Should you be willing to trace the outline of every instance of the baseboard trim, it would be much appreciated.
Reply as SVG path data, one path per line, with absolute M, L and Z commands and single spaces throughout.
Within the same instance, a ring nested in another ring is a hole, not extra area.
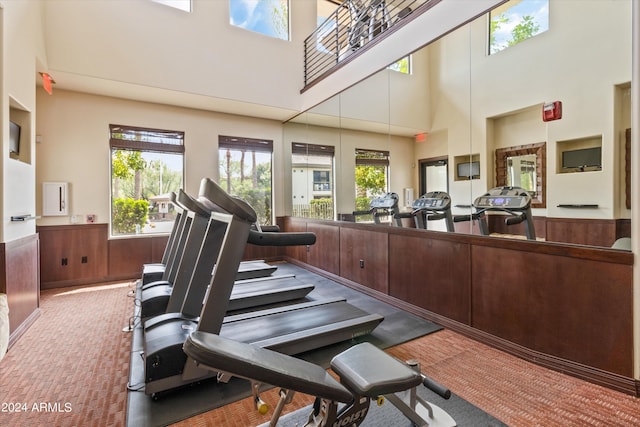
M 18 340 L 33 324 L 40 317 L 41 313 L 40 308 L 36 308 L 14 331 L 10 334 L 8 343 L 7 352 L 11 349 L 12 345 L 16 343 Z

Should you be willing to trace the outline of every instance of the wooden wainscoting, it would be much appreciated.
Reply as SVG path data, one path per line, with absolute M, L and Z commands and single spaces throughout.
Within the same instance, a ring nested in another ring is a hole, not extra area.
M 168 237 L 163 236 L 162 238 L 151 237 L 139 238 L 120 238 L 108 240 L 108 275 L 113 278 L 125 279 L 141 277 L 143 263 L 161 262 L 164 249 L 160 250 L 156 246 L 161 246 L 163 241 L 165 247 Z
M 116 280 L 128 280 L 140 277 L 143 264 L 161 262 L 168 239 L 168 235 L 154 235 L 108 238 L 108 224 L 80 224 L 76 225 L 48 226 L 37 227 L 40 237 L 41 247 L 40 256 L 41 288 L 45 289 Z M 281 260 L 284 248 L 249 245 L 245 249 L 244 259 Z M 304 251 L 304 246 L 297 250 Z
M 108 280 L 107 264 L 108 254 L 107 240 L 108 236 L 108 229 L 106 224 L 83 224 L 81 225 L 46 226 L 38 226 L 37 230 L 40 235 L 40 271 L 42 289 L 103 281 Z
M 287 252 L 288 259 L 321 274 L 461 333 L 536 363 L 636 396 L 639 388 L 633 377 L 633 253 L 608 248 L 549 242 L 429 231 L 378 225 L 291 218 L 285 221 L 285 231 L 322 230 L 307 256 L 297 259 Z M 312 256 L 317 248 L 339 254 L 339 273 L 323 271 L 320 257 Z M 375 273 L 367 274 L 369 267 Z
M 429 311 L 464 324 L 471 325 L 471 302 L 469 289 L 471 269 L 470 243 L 462 241 L 444 241 L 408 235 L 389 235 L 389 268 L 390 286 L 389 295 Z
M 617 220 L 595 219 L 557 218 L 546 218 L 546 236 L 549 241 L 570 243 L 595 246 L 610 247 L 615 242 L 617 233 Z
M 168 239 L 168 235 L 108 239 L 108 224 L 80 224 L 76 225 L 48 226 L 37 226 L 40 237 L 41 247 L 40 256 L 41 286 L 44 289 L 115 280 L 124 280 L 139 277 L 144 263 L 160 262 Z
M 618 238 L 631 236 L 630 219 L 600 219 L 558 218 L 533 216 L 536 238 L 552 242 L 559 242 L 604 247 L 610 247 Z M 524 226 L 520 224 L 507 226 L 504 222 L 506 215 L 487 215 L 490 232 L 507 235 L 516 235 L 525 236 Z
M 28 236 L 0 244 L 0 293 L 6 293 L 9 307 L 9 321 L 10 327 L 9 348 L 24 333 L 40 314 L 39 303 L 40 296 L 39 289 L 38 247 L 39 247 L 38 234 Z

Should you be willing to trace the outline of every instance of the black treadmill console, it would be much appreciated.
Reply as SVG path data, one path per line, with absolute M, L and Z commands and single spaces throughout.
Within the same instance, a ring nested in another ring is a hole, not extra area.
M 536 240 L 535 232 L 531 210 L 531 195 L 525 190 L 519 187 L 496 187 L 474 200 L 473 206 L 475 211 L 471 217 L 478 220 L 480 230 L 482 235 L 489 235 L 489 230 L 485 216 L 485 212 L 490 211 L 498 211 L 505 212 L 511 215 L 505 218 L 505 224 L 508 225 L 523 223 L 527 239 L 532 240 Z
M 455 232 L 451 212 L 451 199 L 448 193 L 440 191 L 435 191 L 426 193 L 412 203 L 412 207 L 413 211 L 409 215 L 413 217 L 417 228 L 422 229 L 427 229 L 427 222 L 431 220 L 437 220 L 444 219 L 447 227 L 447 231 L 451 232 Z
M 531 197 L 529 193 L 518 187 L 498 187 L 488 191 L 487 193 L 475 199 L 473 206 L 478 209 L 503 208 L 509 210 L 525 210 L 531 207 Z
M 372 199 L 370 203 L 370 209 L 390 209 L 397 208 L 399 197 L 397 193 L 387 193 L 382 196 L 378 197 Z
M 450 197 L 447 193 L 443 192 L 430 192 L 423 195 L 417 199 L 413 202 L 412 206 L 413 210 L 424 209 L 445 210 L 450 208 L 451 201 Z

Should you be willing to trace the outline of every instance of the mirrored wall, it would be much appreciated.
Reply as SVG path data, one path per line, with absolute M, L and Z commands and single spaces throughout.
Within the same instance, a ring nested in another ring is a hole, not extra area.
M 629 171 L 625 166 L 628 149 L 625 137 L 631 125 L 630 85 L 631 71 L 631 0 L 576 2 L 570 0 L 524 1 L 507 3 L 414 52 L 402 52 L 399 61 L 408 55 L 408 63 L 378 71 L 365 80 L 287 122 L 284 127 L 285 158 L 291 178 L 286 215 L 353 220 L 353 212 L 362 209 L 361 195 L 373 196 L 376 191 L 398 193 L 400 210 L 410 210 L 411 202 L 425 192 L 443 187 L 427 165 L 441 165 L 454 216 L 471 215 L 474 200 L 493 187 L 514 185 L 525 188 L 531 194 L 537 239 L 609 246 L 619 237 L 630 235 L 630 208 L 627 200 Z M 592 242 L 582 223 L 608 227 L 606 236 Z M 472 221 L 456 223 L 456 232 L 478 233 Z M 498 224 L 495 236 L 518 237 L 519 233 Z M 526 20 L 517 22 L 511 6 L 529 4 L 530 9 L 515 11 Z M 374 158 L 373 166 L 368 174 L 356 169 Z M 431 230 L 446 230 L 434 221 Z

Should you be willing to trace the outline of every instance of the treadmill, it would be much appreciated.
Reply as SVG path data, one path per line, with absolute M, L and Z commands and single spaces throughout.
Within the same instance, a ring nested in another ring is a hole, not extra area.
M 453 217 L 451 213 L 451 199 L 448 193 L 441 191 L 433 191 L 424 194 L 419 198 L 413 201 L 412 206 L 412 211 L 400 213 L 396 215 L 399 218 L 413 218 L 417 229 L 428 229 L 427 225 L 428 221 L 441 220 L 445 221 L 447 232 L 455 232 Z
M 145 393 L 156 399 L 161 393 L 193 383 L 215 375 L 209 370 L 199 367 L 183 353 L 182 347 L 190 333 L 197 330 L 217 334 L 232 339 L 250 343 L 292 355 L 368 334 L 383 320 L 383 316 L 369 313 L 349 304 L 342 298 L 324 301 L 314 301 L 233 316 L 225 317 L 234 285 L 237 269 L 248 241 L 254 244 L 272 244 L 278 240 L 286 244 L 287 238 L 297 240 L 297 234 L 307 235 L 311 233 L 261 233 L 249 230 L 256 219 L 255 211 L 242 200 L 229 196 L 214 182 L 206 178 L 202 181 L 200 194 L 205 196 L 216 209 L 211 210 L 210 226 L 224 235 L 219 251 L 215 254 L 216 264 L 198 321 L 183 318 L 169 321 L 146 330 L 144 336 L 144 361 Z
M 218 252 L 224 236 L 208 224 L 214 207 L 205 205 L 202 200 L 193 199 L 185 193 L 184 206 L 190 226 L 185 231 L 187 235 L 184 252 L 178 267 L 175 281 L 158 281 L 143 285 L 138 296 L 140 303 L 140 316 L 146 325 L 154 325 L 150 319 L 166 313 L 171 317 L 182 316 L 193 318 L 200 313 L 207 287 L 210 281 L 216 258 L 210 255 Z M 230 310 L 249 308 L 254 306 L 279 303 L 303 298 L 315 288 L 312 284 L 304 284 L 296 280 L 294 275 L 289 274 L 236 281 L 229 306 Z M 308 244 L 305 240 L 298 244 Z
M 476 198 L 473 203 L 474 212 L 470 215 L 458 215 L 454 217 L 454 222 L 459 222 L 473 220 L 477 220 L 481 235 L 490 235 L 489 229 L 486 218 L 486 212 L 500 212 L 508 214 L 505 218 L 505 225 L 513 225 L 521 223 L 524 225 L 525 235 L 528 240 L 536 240 L 536 236 L 531 208 L 532 197 L 524 188 L 509 186 L 492 188 L 482 195 Z
M 154 263 L 144 264 L 141 279 L 138 286 L 143 286 L 149 283 L 160 280 L 168 280 L 173 281 L 175 278 L 175 272 L 174 268 L 182 256 L 184 248 L 186 236 L 186 230 L 191 225 L 186 216 L 187 209 L 185 206 L 187 194 L 182 189 L 177 193 L 171 193 L 170 198 L 176 209 L 176 218 L 165 249 L 161 263 Z
M 352 215 L 357 216 L 372 215 L 375 224 L 382 224 L 380 218 L 389 216 L 394 221 L 396 226 L 402 226 L 401 220 L 397 215 L 399 212 L 399 205 L 398 207 L 399 198 L 398 194 L 393 192 L 388 192 L 381 196 L 374 198 L 370 201 L 370 209 L 362 211 L 354 211 Z
M 161 263 L 144 264 L 140 285 L 144 287 L 153 282 L 163 281 L 173 283 L 176 278 L 178 268 L 186 251 L 191 250 L 197 250 L 198 246 L 191 248 L 186 241 L 189 234 L 193 218 L 189 219 L 187 212 L 192 211 L 198 212 L 203 209 L 184 191 L 180 190 L 177 196 L 173 193 L 171 199 L 175 206 L 178 213 L 168 240 Z M 266 277 L 272 274 L 277 270 L 277 266 L 270 265 L 261 260 L 242 261 L 238 270 L 237 280 L 244 280 L 254 278 Z M 208 218 L 210 214 L 205 211 L 201 212 Z

